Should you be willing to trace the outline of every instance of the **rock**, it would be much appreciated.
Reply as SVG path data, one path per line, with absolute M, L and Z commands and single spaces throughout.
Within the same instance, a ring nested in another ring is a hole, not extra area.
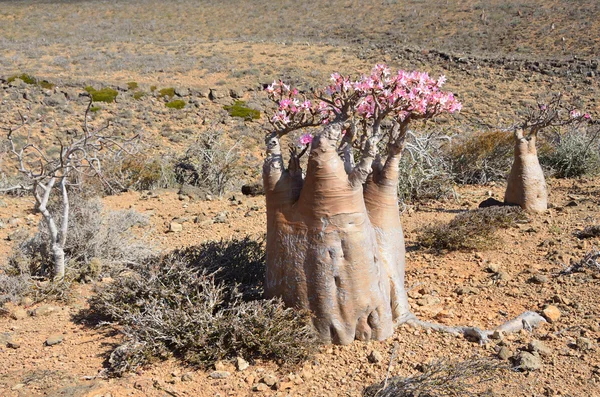
M 43 101 L 45 105 L 53 107 L 64 106 L 67 104 L 67 100 L 64 94 L 60 93 L 56 93 L 46 97 Z
M 528 349 L 531 353 L 538 352 L 541 356 L 545 356 L 546 357 L 551 355 L 552 351 L 548 346 L 541 341 L 539 340 L 534 340 L 528 344 Z
M 182 224 L 175 222 L 171 222 L 169 228 L 169 232 L 180 232 L 184 229 L 183 228 Z
M 512 277 L 511 277 L 509 273 L 503 270 L 500 270 L 497 274 L 497 279 L 503 281 L 510 281 Z
M 238 371 L 243 371 L 249 367 L 249 363 L 241 357 L 237 357 L 236 360 L 236 367 Z
M 180 187 L 178 194 L 181 196 L 187 196 L 193 200 L 206 200 L 207 193 L 208 193 L 206 189 L 188 184 L 185 184 Z
M 16 384 L 10 389 L 13 391 L 19 390 L 25 387 L 26 385 L 22 383 L 18 383 L 20 384 Z
M 213 218 L 214 223 L 227 223 L 227 215 L 228 215 L 227 211 L 224 211 L 219 213 Z
M 540 369 L 542 367 L 542 363 L 539 357 L 533 354 L 528 352 L 522 351 L 519 355 L 517 361 L 517 367 L 524 371 L 532 371 Z
M 150 379 L 140 379 L 134 382 L 134 388 L 141 391 L 145 393 L 149 392 L 153 387 L 154 382 Z
M 24 319 L 28 316 L 27 311 L 21 308 L 16 308 L 10 313 L 10 317 L 15 320 L 20 320 Z
M 501 267 L 499 264 L 495 263 L 491 263 L 487 266 L 486 270 L 491 273 L 499 273 L 501 269 Z
M 209 87 L 205 86 L 200 86 L 202 87 L 194 88 L 190 88 L 190 92 L 192 96 L 196 96 L 202 98 L 209 98 L 211 91 Z
M 499 358 L 503 360 L 507 360 L 511 358 L 512 356 L 512 354 L 509 348 L 505 346 L 502 346 L 498 352 L 497 354 Z
M 555 306 L 553 305 L 548 305 L 547 307 L 543 309 L 542 314 L 546 319 L 549 323 L 553 323 L 557 321 L 560 318 L 561 314 L 560 310 Z
M 530 282 L 536 284 L 544 284 L 548 282 L 549 280 L 547 276 L 539 274 L 537 274 L 535 275 L 529 279 Z
M 210 90 L 209 99 L 213 100 L 217 99 L 221 99 L 226 97 L 227 96 L 227 92 L 226 89 L 212 88 Z
M 230 376 L 231 374 L 230 372 L 226 371 L 214 371 L 208 375 L 210 377 L 214 379 L 224 379 Z
M 278 378 L 271 374 L 267 374 L 269 375 L 265 375 L 262 380 L 263 383 L 270 387 L 274 386 L 278 381 Z
M 428 295 L 424 296 L 424 297 L 417 299 L 416 303 L 420 306 L 431 306 L 439 304 L 441 302 L 439 298 L 434 296 Z
M 8 348 L 17 349 L 21 347 L 21 343 L 18 341 L 12 340 L 10 340 L 6 342 L 6 345 Z
M 264 189 L 262 183 L 258 183 L 246 184 L 241 187 L 241 191 L 243 195 L 252 196 L 264 195 Z
M 504 337 L 504 333 L 501 331 L 495 330 L 490 337 L 492 339 L 498 340 L 502 340 Z
M 302 378 L 306 379 L 304 380 L 308 380 L 310 379 L 314 376 L 312 372 L 311 371 L 307 369 L 303 369 L 301 373 Z
M 45 342 L 47 346 L 51 346 L 59 344 L 64 340 L 64 335 L 62 334 L 53 334 L 48 337 Z
M 56 308 L 52 306 L 48 305 L 42 305 L 37 308 L 32 311 L 31 310 L 31 315 L 35 317 L 37 317 L 46 316 L 56 311 Z
M 191 372 L 186 372 L 181 376 L 181 380 L 185 382 L 194 380 Z
M 593 344 L 592 340 L 584 337 L 577 337 L 575 345 L 579 350 L 583 351 L 590 350 L 593 348 Z
M 229 96 L 230 94 L 231 98 L 238 99 L 243 97 L 244 93 L 242 89 L 240 88 L 231 88 L 229 91 Z
M 368 356 L 367 358 L 369 362 L 374 363 L 378 363 L 382 361 L 383 361 L 383 357 L 381 353 L 377 351 L 373 350 Z
M 255 391 L 265 391 L 269 389 L 269 388 L 266 384 L 262 383 L 258 383 L 257 385 L 254 385 L 252 390 Z

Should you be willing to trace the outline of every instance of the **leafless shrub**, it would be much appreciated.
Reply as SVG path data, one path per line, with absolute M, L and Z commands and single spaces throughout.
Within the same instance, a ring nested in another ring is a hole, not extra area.
M 127 264 L 138 263 L 153 253 L 147 242 L 131 233 L 136 226 L 146 224 L 147 218 L 134 211 L 104 211 L 101 201 L 97 198 L 87 200 L 77 196 L 72 196 L 68 223 L 69 235 L 64 244 L 66 262 L 69 264 L 67 271 L 67 279 L 97 278 L 103 275 L 115 275 Z M 9 259 L 9 266 L 14 274 L 28 274 L 34 277 L 48 277 L 52 275 L 53 260 L 47 235 L 49 231 L 45 222 L 40 222 L 38 233 L 16 246 L 12 255 Z M 49 209 L 57 219 L 61 220 L 61 215 L 56 206 L 50 205 Z
M 439 224 L 428 227 L 420 234 L 419 241 L 422 246 L 439 250 L 446 250 L 450 251 L 459 250 L 467 251 L 471 250 L 482 249 L 490 246 L 490 238 L 497 230 L 510 227 L 520 223 L 528 222 L 527 214 L 519 207 L 507 206 L 496 206 L 494 207 L 482 208 L 465 212 L 458 215 L 447 224 Z
M 593 271 L 600 272 L 600 250 L 594 249 L 586 254 L 581 260 L 569 266 L 562 270 L 559 274 L 562 275 L 566 275 L 578 272 L 585 272 L 587 268 Z
M 208 366 L 216 360 L 238 356 L 250 359 L 259 357 L 279 360 L 291 364 L 307 359 L 316 348 L 316 338 L 308 314 L 287 308 L 278 300 L 246 300 L 255 298 L 257 294 L 240 292 L 237 282 L 247 282 L 251 291 L 259 290 L 264 274 L 264 249 L 261 243 L 246 239 L 220 243 L 211 242 L 191 250 L 174 252 L 162 258 L 156 258 L 138 266 L 133 266 L 131 272 L 101 289 L 90 301 L 91 313 L 116 321 L 125 337 L 124 343 L 112 352 L 109 362 L 113 373 L 119 375 L 158 359 L 163 359 L 174 355 L 193 365 Z
M 432 131 L 417 133 L 411 131 L 407 132 L 407 140 L 404 153 L 400 163 L 399 178 L 399 199 L 404 202 L 426 199 L 437 199 L 450 196 L 453 192 L 453 182 L 450 167 L 443 155 L 444 148 L 451 141 L 448 136 L 438 131 Z
M 200 136 L 197 142 L 190 146 L 183 158 L 175 165 L 175 172 L 178 183 L 205 187 L 212 193 L 221 197 L 229 187 L 232 180 L 236 173 L 235 164 L 239 156 L 237 147 L 237 143 L 230 144 L 226 138 L 223 131 L 215 128 L 211 128 Z
M 30 292 L 32 280 L 26 275 L 18 275 L 14 276 L 4 273 L 0 273 L 0 313 L 5 303 L 11 302 L 15 303 L 19 302 L 22 297 L 27 295 Z
M 482 384 L 498 378 L 503 370 L 507 369 L 506 365 L 497 360 L 477 357 L 462 361 L 441 360 L 433 363 L 420 366 L 422 374 L 405 378 L 395 377 L 365 389 L 364 396 L 369 397 L 467 397 L 483 396 L 488 394 L 482 388 Z

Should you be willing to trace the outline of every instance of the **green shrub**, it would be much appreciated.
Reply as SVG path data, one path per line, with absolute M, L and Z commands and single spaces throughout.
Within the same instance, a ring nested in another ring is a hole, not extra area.
M 152 85 L 151 87 L 150 85 L 150 91 L 152 92 L 156 91 L 157 87 L 156 85 Z
M 255 120 L 260 118 L 260 111 L 247 107 L 246 101 L 236 100 L 233 105 L 224 105 L 223 108 L 228 112 L 230 116 L 243 118 L 243 119 L 248 121 Z
M 135 91 L 133 95 L 133 97 L 135 100 L 139 100 L 145 96 L 146 94 L 145 92 L 141 91 Z
M 96 112 L 100 111 L 102 108 L 99 106 L 92 106 L 91 108 L 90 106 L 90 111 L 95 113 Z
M 119 329 L 125 336 L 124 342 L 112 352 L 109 362 L 111 371 L 119 375 L 155 360 L 175 356 L 192 365 L 207 367 L 217 360 L 241 356 L 250 360 L 257 358 L 273 359 L 290 364 L 298 363 L 310 357 L 316 349 L 316 338 L 308 313 L 286 308 L 280 300 L 252 300 L 261 294 L 261 284 L 264 277 L 264 252 L 262 243 L 247 239 L 212 242 L 187 250 L 177 251 L 135 267 L 126 275 L 103 287 L 90 301 L 91 313 L 120 323 Z M 243 282 L 244 290 L 237 289 L 237 282 Z
M 491 207 L 467 211 L 458 215 L 447 224 L 438 224 L 427 227 L 424 231 L 420 233 L 419 242 L 423 247 L 451 251 L 459 250 L 466 251 L 490 248 L 492 247 L 491 240 L 492 235 L 498 230 L 508 228 L 519 223 L 524 223 L 528 221 L 526 214 L 520 207 L 508 206 L 495 206 Z
M 184 100 L 173 100 L 168 102 L 164 105 L 168 108 L 175 109 L 182 109 L 184 108 L 186 104 Z
M 127 83 L 128 90 L 136 90 L 138 87 L 138 83 L 134 81 L 132 81 Z
M 25 73 L 24 73 L 20 75 L 15 75 L 8 77 L 7 82 L 9 83 L 14 81 L 18 78 L 20 79 L 27 84 L 33 85 L 37 85 L 45 89 L 52 89 L 56 86 L 54 84 L 49 82 L 46 80 L 40 80 L 32 76 Z
M 169 88 L 164 88 L 159 91 L 159 97 L 164 98 L 171 98 L 175 96 L 175 89 L 171 87 L 167 87 Z
M 94 102 L 102 102 L 111 103 L 115 101 L 118 95 L 118 91 L 109 87 L 107 87 L 97 90 L 91 86 L 86 86 L 85 89 L 90 95 Z

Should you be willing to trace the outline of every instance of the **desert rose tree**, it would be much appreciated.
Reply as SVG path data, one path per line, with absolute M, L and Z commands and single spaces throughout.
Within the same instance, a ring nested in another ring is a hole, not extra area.
M 504 202 L 511 205 L 517 205 L 526 210 L 536 212 L 544 212 L 548 207 L 548 193 L 543 171 L 538 159 L 536 144 L 538 135 L 541 131 L 549 127 L 560 127 L 590 120 L 590 115 L 582 112 L 563 103 L 561 94 L 556 94 L 547 104 L 539 103 L 536 108 L 529 111 L 523 122 L 514 128 L 514 159 L 508 179 Z
M 397 197 L 398 169 L 409 124 L 414 121 L 430 119 L 439 114 L 457 112 L 462 108 L 451 92 L 441 91 L 445 78 L 432 79 L 427 73 L 398 71 L 393 73 L 386 65 L 377 65 L 370 74 L 355 79 L 337 74 L 331 76 L 332 84 L 307 96 L 281 82 L 275 82 L 267 88 L 270 98 L 276 102 L 278 107 L 271 119 L 272 130 L 266 139 L 266 156 L 263 171 L 267 210 L 267 271 L 265 289 L 267 297 L 281 296 L 288 306 L 309 309 L 314 315 L 314 324 L 322 341 L 346 344 L 354 340 L 382 340 L 392 335 L 395 325 L 412 319 L 404 285 L 405 250 Z M 295 130 L 305 130 L 299 141 L 306 146 L 300 151 L 292 144 L 286 168 L 280 138 Z M 305 175 L 300 167 L 300 157 L 308 151 L 308 164 Z

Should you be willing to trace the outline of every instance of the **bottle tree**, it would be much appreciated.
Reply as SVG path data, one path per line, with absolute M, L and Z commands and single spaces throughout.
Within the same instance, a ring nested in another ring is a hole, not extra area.
M 266 156 L 263 172 L 267 211 L 267 269 L 265 291 L 267 297 L 281 297 L 288 306 L 308 309 L 314 314 L 314 324 L 322 341 L 346 344 L 354 340 L 382 340 L 392 335 L 395 324 L 415 319 L 410 312 L 404 285 L 405 248 L 398 204 L 398 169 L 408 127 L 414 121 L 431 119 L 440 114 L 460 112 L 461 105 L 451 92 L 443 91 L 444 76 L 434 79 L 422 72 L 393 71 L 385 65 L 376 65 L 370 73 L 354 79 L 335 73 L 331 76 L 331 85 L 307 95 L 281 82 L 275 82 L 267 88 L 268 96 L 277 103 L 277 108 L 270 120 L 272 128 L 266 139 Z M 280 138 L 297 129 L 305 132 L 299 140 L 303 147 L 291 146 L 286 167 Z M 308 156 L 306 173 L 301 168 L 300 159 L 306 152 Z

